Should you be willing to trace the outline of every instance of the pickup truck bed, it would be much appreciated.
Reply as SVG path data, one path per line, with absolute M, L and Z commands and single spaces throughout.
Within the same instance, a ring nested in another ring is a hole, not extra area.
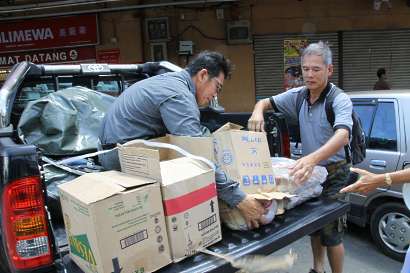
M 223 229 L 223 240 L 208 249 L 223 254 L 228 254 L 234 257 L 240 257 L 251 254 L 269 254 L 276 251 L 305 236 L 321 228 L 326 224 L 336 219 L 349 211 L 349 204 L 341 201 L 327 200 L 315 198 L 309 201 L 288 211 L 283 215 L 276 217 L 273 223 L 264 226 L 256 230 L 246 232 L 234 231 L 227 229 Z M 201 253 L 175 264 L 171 264 L 158 271 L 160 273 L 173 273 L 177 272 L 184 273 L 217 272 L 234 272 L 238 271 L 223 260 Z M 64 256 L 63 260 L 68 273 L 84 273 L 70 259 L 65 250 Z M 58 239 L 60 248 L 67 249 L 67 245 L 65 234 L 61 233 Z
M 139 65 L 99 65 L 103 69 L 98 73 L 91 69 L 93 64 L 75 65 L 36 65 L 23 62 L 14 67 L 9 77 L 0 89 L 0 166 L 0 195 L 4 199 L 0 203 L 0 213 L 4 215 L 16 212 L 3 204 L 15 204 L 14 200 L 18 197 L 24 200 L 34 200 L 39 202 L 19 202 L 24 205 L 35 204 L 24 210 L 28 219 L 33 218 L 31 207 L 36 208 L 39 213 L 53 228 L 44 225 L 40 235 L 36 233 L 29 240 L 14 232 L 12 218 L 0 217 L 0 273 L 54 273 L 58 272 L 81 273 L 81 270 L 69 259 L 67 240 L 57 197 L 49 194 L 42 196 L 48 181 L 40 173 L 37 146 L 23 144 L 16 131 L 20 115 L 28 101 L 69 86 L 75 82 L 82 82 L 87 87 L 95 89 L 102 88 L 101 92 L 112 92 L 111 87 L 115 86 L 118 95 L 132 82 L 168 71 L 175 71 L 180 68 L 168 63 L 150 63 Z M 322 228 L 325 224 L 334 220 L 348 211 L 350 205 L 337 201 L 329 201 L 316 199 L 286 212 L 283 216 L 277 217 L 273 223 L 253 231 L 237 232 L 225 229 L 222 241 L 210 247 L 214 251 L 240 257 L 249 254 L 269 254 L 316 230 Z M 222 260 L 203 254 L 197 254 L 178 263 L 169 265 L 158 272 L 232 272 L 236 270 Z M 276 113 L 266 113 L 265 124 L 271 156 L 290 156 L 288 131 L 284 117 Z M 225 113 L 218 107 L 201 110 L 201 122 L 212 131 L 218 128 L 227 122 L 234 122 L 246 127 L 250 113 Z M 21 240 L 30 245 L 39 237 L 51 244 L 49 249 L 36 245 L 31 258 L 23 257 L 18 253 L 27 253 L 26 249 L 19 248 L 16 253 L 16 239 Z M 35 188 L 37 195 L 18 186 L 22 183 Z M 10 187 L 17 188 L 22 194 L 5 194 Z M 13 268 L 9 265 L 18 259 L 20 269 Z M 43 209 L 44 205 L 40 202 L 43 197 L 48 209 L 48 213 Z M 43 249 L 49 250 L 41 255 L 34 255 Z M 5 236 L 4 230 L 9 230 L 10 237 Z M 43 256 L 48 259 L 42 263 Z M 15 260 L 9 258 L 12 253 Z

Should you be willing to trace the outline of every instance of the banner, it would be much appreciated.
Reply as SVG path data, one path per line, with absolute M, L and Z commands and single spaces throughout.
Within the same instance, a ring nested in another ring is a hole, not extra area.
M 114 49 L 97 50 L 97 63 L 101 63 L 118 64 L 120 63 L 120 50 L 117 48 L 112 48 Z
M 0 52 L 7 52 L 24 51 L 36 49 L 43 49 L 63 47 L 70 47 L 84 45 L 94 45 L 98 43 L 97 15 L 81 15 L 76 16 L 61 17 L 42 19 L 33 19 L 24 21 L 0 23 Z
M 42 63 L 68 63 L 91 62 L 95 62 L 96 57 L 95 50 L 95 46 L 87 46 L 89 47 L 71 48 L 66 48 L 43 50 L 39 51 L 25 52 L 20 52 L 0 54 L 0 67 L 9 67 L 14 65 L 19 62 L 27 61 L 39 64 Z
M 284 89 L 286 90 L 303 85 L 303 80 L 301 66 L 301 55 L 303 51 L 308 45 L 308 40 L 284 40 Z

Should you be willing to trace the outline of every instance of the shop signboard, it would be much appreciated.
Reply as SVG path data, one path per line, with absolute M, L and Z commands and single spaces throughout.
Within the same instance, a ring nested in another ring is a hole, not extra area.
M 85 46 L 87 47 L 69 48 L 64 48 L 43 50 L 27 52 L 22 52 L 6 53 L 0 54 L 0 67 L 10 67 L 14 65 L 19 62 L 26 61 L 39 64 L 42 63 L 78 63 L 95 62 L 96 57 L 95 48 L 94 46 Z
M 120 62 L 120 49 L 118 48 L 113 48 L 111 49 L 97 50 L 96 57 L 97 57 L 97 61 L 98 63 L 102 63 L 119 64 Z
M 84 15 L 37 19 L 13 22 L 0 23 L 0 52 L 10 52 L 43 49 L 67 47 L 86 45 L 94 45 L 98 43 L 98 37 L 97 16 L 94 14 L 90 15 Z

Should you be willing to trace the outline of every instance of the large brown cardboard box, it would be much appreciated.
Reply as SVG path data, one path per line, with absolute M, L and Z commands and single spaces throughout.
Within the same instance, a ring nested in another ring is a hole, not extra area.
M 239 182 L 242 190 L 248 193 L 271 192 L 275 187 L 275 183 L 267 139 L 265 132 L 258 132 L 239 130 L 243 127 L 232 123 L 228 123 L 223 126 L 213 133 L 215 148 L 215 156 L 216 160 L 228 177 L 233 180 Z
M 71 259 L 86 273 L 138 272 L 152 272 L 166 265 L 171 262 L 169 246 L 159 184 L 151 179 L 137 177 L 114 171 L 86 174 L 74 180 L 59 186 L 60 192 L 60 197 L 69 245 Z
M 172 260 L 176 262 L 196 253 L 199 249 L 217 242 L 222 239 L 214 169 L 198 160 L 176 154 L 173 150 L 148 148 L 135 141 L 130 142 L 119 146 L 119 153 L 122 171 L 135 175 L 141 175 L 154 178 L 161 181 L 161 188 L 168 234 L 171 248 Z M 189 152 L 195 155 L 195 147 L 204 148 L 204 142 L 199 142 L 203 145 L 192 145 Z M 196 138 L 184 137 L 186 142 L 195 142 Z M 208 149 L 212 149 L 212 141 L 208 141 Z M 174 139 L 179 137 L 173 136 Z

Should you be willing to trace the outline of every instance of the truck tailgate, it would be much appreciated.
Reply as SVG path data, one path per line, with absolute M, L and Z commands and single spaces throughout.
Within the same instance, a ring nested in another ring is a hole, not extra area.
M 326 224 L 335 220 L 347 212 L 351 206 L 347 203 L 333 200 L 314 199 L 300 205 L 295 208 L 288 211 L 283 215 L 276 217 L 272 224 L 266 225 L 254 231 L 241 232 L 227 229 L 223 229 L 223 240 L 209 248 L 210 250 L 221 253 L 225 253 L 238 258 L 248 254 L 269 254 L 284 247 L 306 235 L 310 234 L 315 231 L 321 228 Z M 175 264 L 170 264 L 157 272 L 166 273 L 182 272 L 186 273 L 213 272 L 235 272 L 237 270 L 221 259 L 215 258 L 201 253 Z M 68 254 L 63 259 L 68 273 L 83 273 L 70 259 Z

